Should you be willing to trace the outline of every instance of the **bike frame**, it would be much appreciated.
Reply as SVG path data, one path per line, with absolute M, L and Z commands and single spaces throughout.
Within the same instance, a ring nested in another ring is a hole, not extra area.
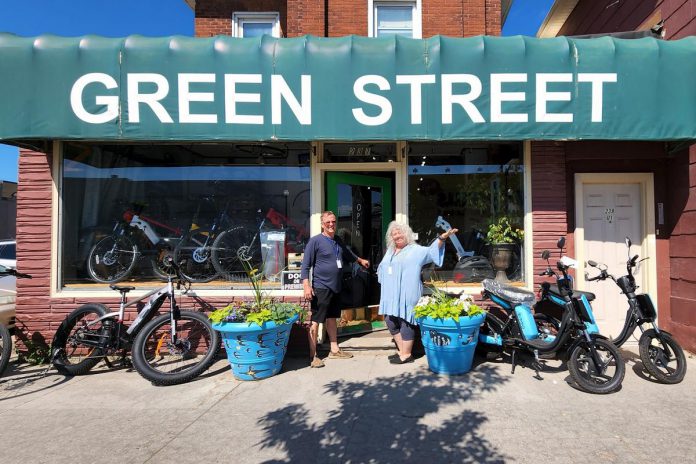
M 135 319 L 128 327 L 126 331 L 131 341 L 134 338 L 140 328 L 154 316 L 162 305 L 164 300 L 168 298 L 170 302 L 171 328 L 171 333 L 172 341 L 176 343 L 176 313 L 178 309 L 175 300 L 175 293 L 171 277 L 165 286 L 155 289 L 140 297 L 127 302 L 125 292 L 121 292 L 121 299 L 118 311 L 110 312 L 97 319 L 86 324 L 85 327 L 89 328 L 99 323 L 103 323 L 105 320 L 116 319 L 119 325 L 118 331 L 120 332 L 120 326 L 123 322 L 126 308 L 134 305 L 148 298 L 147 304 L 138 312 L 138 316 Z M 120 333 L 117 333 L 117 339 L 120 344 Z

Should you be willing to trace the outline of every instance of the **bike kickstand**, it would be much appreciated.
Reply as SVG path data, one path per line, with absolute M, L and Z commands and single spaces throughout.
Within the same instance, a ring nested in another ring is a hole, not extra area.
M 515 369 L 516 365 L 516 354 L 517 350 L 515 349 L 514 348 L 511 352 L 511 363 L 512 365 L 511 374 L 514 374 Z
M 538 380 L 543 380 L 543 377 L 541 377 L 539 372 L 540 370 L 540 363 L 538 355 L 538 350 L 535 349 L 533 353 L 534 353 L 534 364 L 535 374 L 534 378 Z

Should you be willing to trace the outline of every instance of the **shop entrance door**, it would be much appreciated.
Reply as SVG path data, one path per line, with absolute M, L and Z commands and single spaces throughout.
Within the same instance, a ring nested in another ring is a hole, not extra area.
M 377 306 L 379 302 L 379 285 L 377 281 L 376 269 L 384 253 L 384 238 L 389 222 L 394 219 L 394 206 L 393 173 L 388 172 L 381 175 L 369 175 L 341 172 L 326 172 L 326 194 L 325 201 L 326 209 L 333 211 L 337 216 L 337 224 L 336 233 L 357 255 L 370 260 L 370 268 L 366 271 L 358 265 L 344 266 L 343 289 L 341 293 L 342 317 L 339 323 L 339 334 L 362 332 L 383 327 L 384 323 L 377 316 Z

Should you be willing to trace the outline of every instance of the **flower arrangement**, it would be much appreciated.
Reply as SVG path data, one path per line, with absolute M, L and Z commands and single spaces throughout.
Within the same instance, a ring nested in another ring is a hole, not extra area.
M 441 290 L 433 287 L 433 294 L 421 297 L 414 309 L 414 314 L 417 319 L 429 317 L 436 319 L 457 319 L 462 316 L 467 316 L 471 317 L 486 313 L 483 309 L 474 303 L 471 296 L 462 294 L 460 297 L 453 297 Z
M 286 302 L 278 302 L 269 297 L 262 289 L 262 275 L 257 268 L 253 267 L 251 263 L 251 258 L 244 254 L 238 253 L 239 258 L 250 281 L 254 294 L 254 299 L 250 301 L 235 301 L 222 308 L 217 309 L 209 315 L 210 321 L 217 324 L 226 322 L 256 324 L 260 326 L 267 322 L 284 323 L 296 315 L 300 315 L 300 320 L 304 319 L 304 310 L 299 304 Z

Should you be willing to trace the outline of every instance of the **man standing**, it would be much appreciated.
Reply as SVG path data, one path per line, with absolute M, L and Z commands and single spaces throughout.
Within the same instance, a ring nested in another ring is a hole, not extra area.
M 340 238 L 335 236 L 336 230 L 336 215 L 330 211 L 326 211 L 321 214 L 321 221 L 322 233 L 311 238 L 306 245 L 301 270 L 301 275 L 305 298 L 311 301 L 311 325 L 309 334 L 311 367 L 315 368 L 324 367 L 323 361 L 316 356 L 316 347 L 318 335 L 318 327 L 320 323 L 325 323 L 331 347 L 329 357 L 333 359 L 345 359 L 352 358 L 352 354 L 339 350 L 337 339 L 337 320 L 340 316 L 339 296 L 343 271 L 343 261 L 344 255 L 348 263 L 356 261 L 365 268 L 369 267 L 369 261 L 357 256 L 349 249 L 345 245 Z M 309 281 L 310 267 L 312 271 L 312 282 Z

